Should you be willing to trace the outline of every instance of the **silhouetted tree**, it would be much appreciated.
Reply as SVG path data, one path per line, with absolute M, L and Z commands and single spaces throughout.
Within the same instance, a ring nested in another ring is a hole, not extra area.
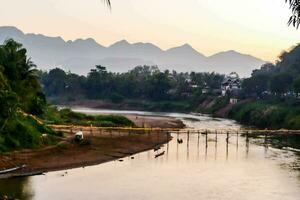
M 293 25 L 294 27 L 298 28 L 300 24 L 300 0 L 284 0 L 289 3 L 290 7 L 291 11 L 292 9 L 292 14 L 288 22 L 289 25 Z
M 282 95 L 289 90 L 293 82 L 293 78 L 290 74 L 286 73 L 281 73 L 273 76 L 270 81 L 270 89 L 273 93 L 278 95 Z
M 298 77 L 294 80 L 293 85 L 294 92 L 297 94 L 297 97 L 300 92 L 300 75 L 298 75 Z
M 111 7 L 111 0 L 101 0 L 110 7 Z

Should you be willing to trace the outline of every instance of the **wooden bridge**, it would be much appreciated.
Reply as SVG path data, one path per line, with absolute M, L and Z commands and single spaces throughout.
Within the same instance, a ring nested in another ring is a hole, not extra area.
M 116 131 L 117 132 L 138 132 L 138 133 L 157 132 L 174 133 L 181 134 L 223 134 L 230 135 L 228 134 L 256 135 L 300 135 L 300 130 L 294 130 L 282 129 L 278 130 L 260 129 L 201 129 L 179 128 L 162 128 L 140 127 L 101 127 L 89 126 L 67 125 L 46 125 L 49 127 L 57 131 L 60 131 L 68 133 L 73 133 L 80 130 L 85 131 L 89 131 L 90 133 L 107 131 L 110 132 Z M 30 116 L 34 119 L 40 124 L 44 124 L 44 122 L 35 116 L 19 111 L 25 116 Z
M 205 129 L 175 128 L 150 128 L 128 127 L 98 127 L 90 126 L 56 125 L 50 125 L 48 126 L 57 131 L 60 131 L 68 133 L 74 133 L 77 131 L 81 131 L 93 133 L 100 132 L 127 132 L 145 133 L 150 132 L 159 132 L 183 134 L 224 134 L 229 135 L 227 134 L 256 135 L 300 135 L 300 130 L 290 130 L 282 129 L 278 130 L 256 129 Z

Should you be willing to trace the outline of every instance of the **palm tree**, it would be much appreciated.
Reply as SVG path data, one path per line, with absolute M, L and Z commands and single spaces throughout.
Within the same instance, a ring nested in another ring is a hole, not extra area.
M 291 25 L 297 28 L 298 30 L 300 23 L 300 0 L 285 0 L 285 2 L 288 2 L 290 6 L 290 8 L 292 11 L 292 16 L 289 18 L 288 25 Z

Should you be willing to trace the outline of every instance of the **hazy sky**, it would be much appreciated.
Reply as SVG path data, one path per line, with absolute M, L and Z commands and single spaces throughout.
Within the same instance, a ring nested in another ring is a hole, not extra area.
M 1 5 L 0 20 L 0 25 L 8 25 L 15 26 L 27 33 L 31 32 L 40 33 L 51 36 L 61 36 L 66 40 L 73 40 L 77 38 L 93 38 L 98 42 L 106 46 L 121 39 L 126 39 L 130 42 L 151 42 L 164 49 L 188 43 L 198 50 L 206 55 L 210 55 L 219 51 L 232 49 L 259 57 L 263 59 L 273 61 L 283 49 L 287 49 L 300 41 L 300 31 L 286 25 L 290 12 L 283 0 L 112 0 L 112 11 L 104 6 L 101 0 L 0 0 Z

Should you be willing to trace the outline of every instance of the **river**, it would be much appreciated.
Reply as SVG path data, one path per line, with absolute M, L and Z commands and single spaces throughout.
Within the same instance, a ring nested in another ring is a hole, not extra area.
M 231 135 L 227 144 L 225 135 L 219 135 L 216 142 L 215 135 L 209 135 L 206 143 L 205 135 L 197 134 L 183 135 L 171 134 L 175 138 L 160 150 L 167 152 L 157 159 L 153 150 L 137 154 L 132 159 L 128 157 L 122 162 L 115 161 L 89 167 L 47 173 L 46 175 L 27 178 L 20 178 L 0 180 L 0 192 L 22 199 L 47 200 L 59 199 L 70 200 L 76 199 L 93 200 L 99 199 L 112 200 L 189 200 L 200 199 L 213 200 L 217 199 L 228 200 L 264 200 L 268 199 L 277 200 L 293 200 L 300 199 L 300 155 L 299 151 L 300 141 L 299 135 L 288 138 L 266 138 L 262 137 L 252 138 L 248 141 L 242 136 Z M 158 113 L 134 111 L 118 111 L 83 109 L 75 109 L 76 111 L 93 114 L 102 113 L 151 115 L 152 116 L 168 116 L 180 119 L 190 128 L 220 129 L 229 128 L 235 130 L 241 129 L 240 125 L 233 121 L 224 119 L 215 119 L 205 115 L 170 113 Z M 183 144 L 177 144 L 177 137 L 184 140 Z

